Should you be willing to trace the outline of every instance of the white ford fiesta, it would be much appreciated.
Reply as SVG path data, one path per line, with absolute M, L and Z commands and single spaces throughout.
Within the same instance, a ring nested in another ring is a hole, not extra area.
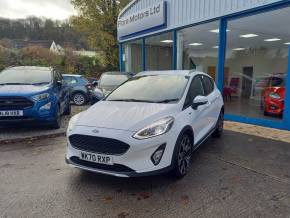
M 153 71 L 140 73 L 124 83 L 104 99 L 83 112 L 74 116 L 70 121 L 67 133 L 68 144 L 66 158 L 67 163 L 84 170 L 121 177 L 128 177 L 141 176 L 171 172 L 178 177 L 182 177 L 187 174 L 191 163 L 192 152 L 206 139 L 212 135 L 219 137 L 223 131 L 224 104 L 223 99 L 212 78 L 204 73 L 192 71 Z

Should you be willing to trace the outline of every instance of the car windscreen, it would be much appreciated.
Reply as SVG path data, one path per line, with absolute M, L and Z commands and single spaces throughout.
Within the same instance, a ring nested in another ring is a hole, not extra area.
M 102 87 L 107 86 L 117 86 L 123 83 L 127 80 L 128 80 L 128 76 L 126 75 L 103 75 L 101 78 L 100 82 L 100 86 Z
M 154 75 L 150 76 L 140 76 L 134 77 L 129 80 L 119 87 L 109 95 L 106 99 L 108 101 L 124 101 L 158 103 L 174 103 L 179 101 L 182 97 L 188 83 L 188 77 L 180 75 Z
M 52 75 L 51 71 L 47 70 L 38 70 L 32 69 L 34 70 L 28 69 L 7 69 L 9 70 L 5 70 L 0 73 L 0 84 L 29 84 L 36 85 L 49 84 L 52 80 Z

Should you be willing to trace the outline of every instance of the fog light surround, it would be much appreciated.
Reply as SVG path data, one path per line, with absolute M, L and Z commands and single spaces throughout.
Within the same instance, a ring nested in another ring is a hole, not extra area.
M 165 150 L 166 144 L 161 144 L 163 145 L 159 146 L 157 150 L 152 154 L 151 159 L 152 163 L 156 166 L 159 164 L 163 156 Z
M 50 102 L 46 104 L 41 107 L 40 106 L 40 110 L 50 110 L 51 108 L 52 103 Z

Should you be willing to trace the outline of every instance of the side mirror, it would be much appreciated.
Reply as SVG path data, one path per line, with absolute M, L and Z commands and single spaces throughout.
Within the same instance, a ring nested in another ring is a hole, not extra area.
M 59 80 L 59 81 L 56 82 L 57 86 L 62 86 L 63 84 L 63 82 Z
M 91 84 L 95 87 L 99 86 L 98 85 L 98 82 L 96 81 L 95 81 Z
M 204 96 L 197 96 L 194 100 L 192 104 L 192 108 L 195 110 L 197 110 L 199 106 L 206 105 L 208 102 L 207 98 Z

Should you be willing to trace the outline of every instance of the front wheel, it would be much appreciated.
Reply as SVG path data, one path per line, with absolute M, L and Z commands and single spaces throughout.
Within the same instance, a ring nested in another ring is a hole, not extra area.
M 71 115 L 71 106 L 69 101 L 68 104 L 64 112 L 64 115 Z
M 54 129 L 59 129 L 61 126 L 62 122 L 62 118 L 61 113 L 59 107 L 57 107 L 56 112 L 55 118 L 52 124 L 51 123 L 51 128 Z
M 224 112 L 222 111 L 219 116 L 216 126 L 216 128 L 213 134 L 214 137 L 218 137 L 218 138 L 222 136 L 224 128 Z
M 180 178 L 184 177 L 187 174 L 190 167 L 191 160 L 192 154 L 192 141 L 191 137 L 187 134 L 182 134 L 177 141 L 176 146 L 174 153 L 173 160 L 173 168 L 172 172 L 175 177 Z

